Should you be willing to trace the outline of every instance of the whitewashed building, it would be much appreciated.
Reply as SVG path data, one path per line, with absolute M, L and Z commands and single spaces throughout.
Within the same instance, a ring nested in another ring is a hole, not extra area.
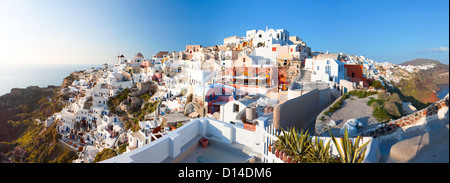
M 252 30 L 246 31 L 246 39 L 248 40 L 252 40 L 253 44 L 252 42 L 253 47 L 264 47 L 268 48 L 272 47 L 272 44 L 276 44 L 285 45 L 289 44 L 289 33 L 287 30 L 283 29 L 268 29 L 264 30 Z
M 332 54 L 334 55 L 327 55 L 320 57 L 308 58 L 306 60 L 306 69 L 312 71 L 311 77 L 311 81 L 322 81 L 330 85 L 335 83 L 339 84 L 339 83 L 341 79 L 345 79 L 346 74 L 345 63 L 340 60 L 341 57 L 337 54 Z

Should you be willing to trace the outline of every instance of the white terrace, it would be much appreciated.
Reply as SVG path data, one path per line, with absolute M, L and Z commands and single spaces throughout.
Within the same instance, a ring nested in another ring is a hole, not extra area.
M 251 159 L 261 162 L 269 163 L 276 162 L 283 162 L 268 151 L 268 145 L 276 139 L 276 130 L 274 130 L 272 124 L 269 125 L 266 117 L 261 117 L 256 120 L 257 124 L 254 132 L 243 128 L 244 127 L 208 118 L 198 118 L 188 123 L 166 135 L 139 148 L 127 153 L 112 158 L 101 162 L 104 163 L 196 163 L 242 163 L 247 162 Z M 363 141 L 371 140 L 367 148 L 366 156 L 364 162 L 378 162 L 380 154 L 378 149 L 377 140 L 370 137 L 365 137 Z M 209 138 L 210 144 L 206 149 L 199 146 L 199 140 L 203 137 Z M 327 137 L 320 137 L 320 139 L 326 141 L 331 140 Z M 332 144 L 333 154 L 337 154 L 335 148 Z

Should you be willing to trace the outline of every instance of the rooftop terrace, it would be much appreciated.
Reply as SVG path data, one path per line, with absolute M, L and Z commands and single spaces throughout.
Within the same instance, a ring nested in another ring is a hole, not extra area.
M 132 151 L 112 158 L 101 162 L 104 163 L 169 163 L 173 162 L 206 163 L 243 163 L 253 156 L 255 156 L 256 161 L 261 160 L 261 154 L 256 152 L 264 152 L 264 144 L 262 135 L 264 130 L 264 125 L 267 125 L 267 118 L 263 117 L 256 120 L 259 122 L 254 131 L 244 129 L 244 127 L 227 123 L 209 118 L 199 118 L 189 122 L 168 134 L 152 142 Z M 203 148 L 199 146 L 199 140 L 203 137 L 209 138 L 210 142 L 208 148 Z

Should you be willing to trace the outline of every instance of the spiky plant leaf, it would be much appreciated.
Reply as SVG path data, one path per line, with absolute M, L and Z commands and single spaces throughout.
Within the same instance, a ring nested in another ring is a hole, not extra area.
M 340 156 L 341 162 L 345 162 L 345 155 L 342 149 L 339 145 L 336 139 L 332 133 L 328 130 L 331 136 L 333 143 L 334 143 L 337 150 Z

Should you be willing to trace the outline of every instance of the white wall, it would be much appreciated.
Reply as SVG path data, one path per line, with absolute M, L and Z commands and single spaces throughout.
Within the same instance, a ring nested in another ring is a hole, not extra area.
M 256 30 L 248 31 L 247 30 L 247 35 L 246 39 L 250 39 L 253 38 L 253 44 L 252 42 L 253 47 L 257 47 L 258 43 L 264 43 L 266 48 L 271 48 L 272 44 L 278 44 L 285 45 L 289 43 L 289 32 L 283 29 L 269 29 L 266 31 L 260 30 L 254 31 Z
M 305 61 L 305 69 L 309 71 L 312 71 L 313 70 L 312 65 L 313 59 L 311 58 L 306 58 Z
M 315 81 L 320 80 L 327 83 L 335 82 L 338 83 L 341 79 L 345 79 L 345 72 L 344 63 L 341 62 L 336 60 L 331 59 L 328 59 L 324 60 L 312 60 L 312 62 L 311 66 L 312 70 L 311 81 Z M 329 72 L 326 71 L 327 67 L 329 67 Z M 330 81 L 329 77 L 332 77 L 332 81 Z
M 137 163 L 135 162 L 144 163 L 159 163 L 168 158 L 168 157 L 175 158 L 180 154 L 182 150 L 181 148 L 197 136 L 201 136 L 213 138 L 216 140 L 221 140 L 225 143 L 237 143 L 256 149 L 254 139 L 257 138 L 262 139 L 262 130 L 265 122 L 260 122 L 257 128 L 258 134 L 252 131 L 246 130 L 240 127 L 227 123 L 209 118 L 199 118 L 188 123 L 173 131 L 168 134 L 137 149 L 127 153 L 102 161 L 102 163 Z M 261 141 L 259 147 L 259 150 L 262 150 L 263 143 Z
M 216 121 L 209 121 L 209 123 L 207 125 L 207 136 L 214 136 L 214 138 L 219 138 L 216 140 L 219 140 L 227 144 L 231 144 L 234 141 L 235 137 L 235 131 L 234 133 L 233 125 L 229 123 L 225 123 Z
M 223 108 L 225 110 L 221 110 L 222 113 L 223 111 L 223 121 L 228 123 L 232 121 L 236 121 L 236 115 L 240 112 L 244 110 L 245 110 L 246 106 L 241 103 L 241 102 L 236 101 L 232 100 L 234 101 L 229 101 L 229 102 L 225 104 Z M 233 112 L 234 107 L 234 103 L 235 104 L 239 105 L 239 111 L 235 112 Z
M 102 106 L 107 104 L 107 99 L 103 97 L 95 97 L 94 95 L 92 102 L 92 103 L 94 107 L 98 106 Z

